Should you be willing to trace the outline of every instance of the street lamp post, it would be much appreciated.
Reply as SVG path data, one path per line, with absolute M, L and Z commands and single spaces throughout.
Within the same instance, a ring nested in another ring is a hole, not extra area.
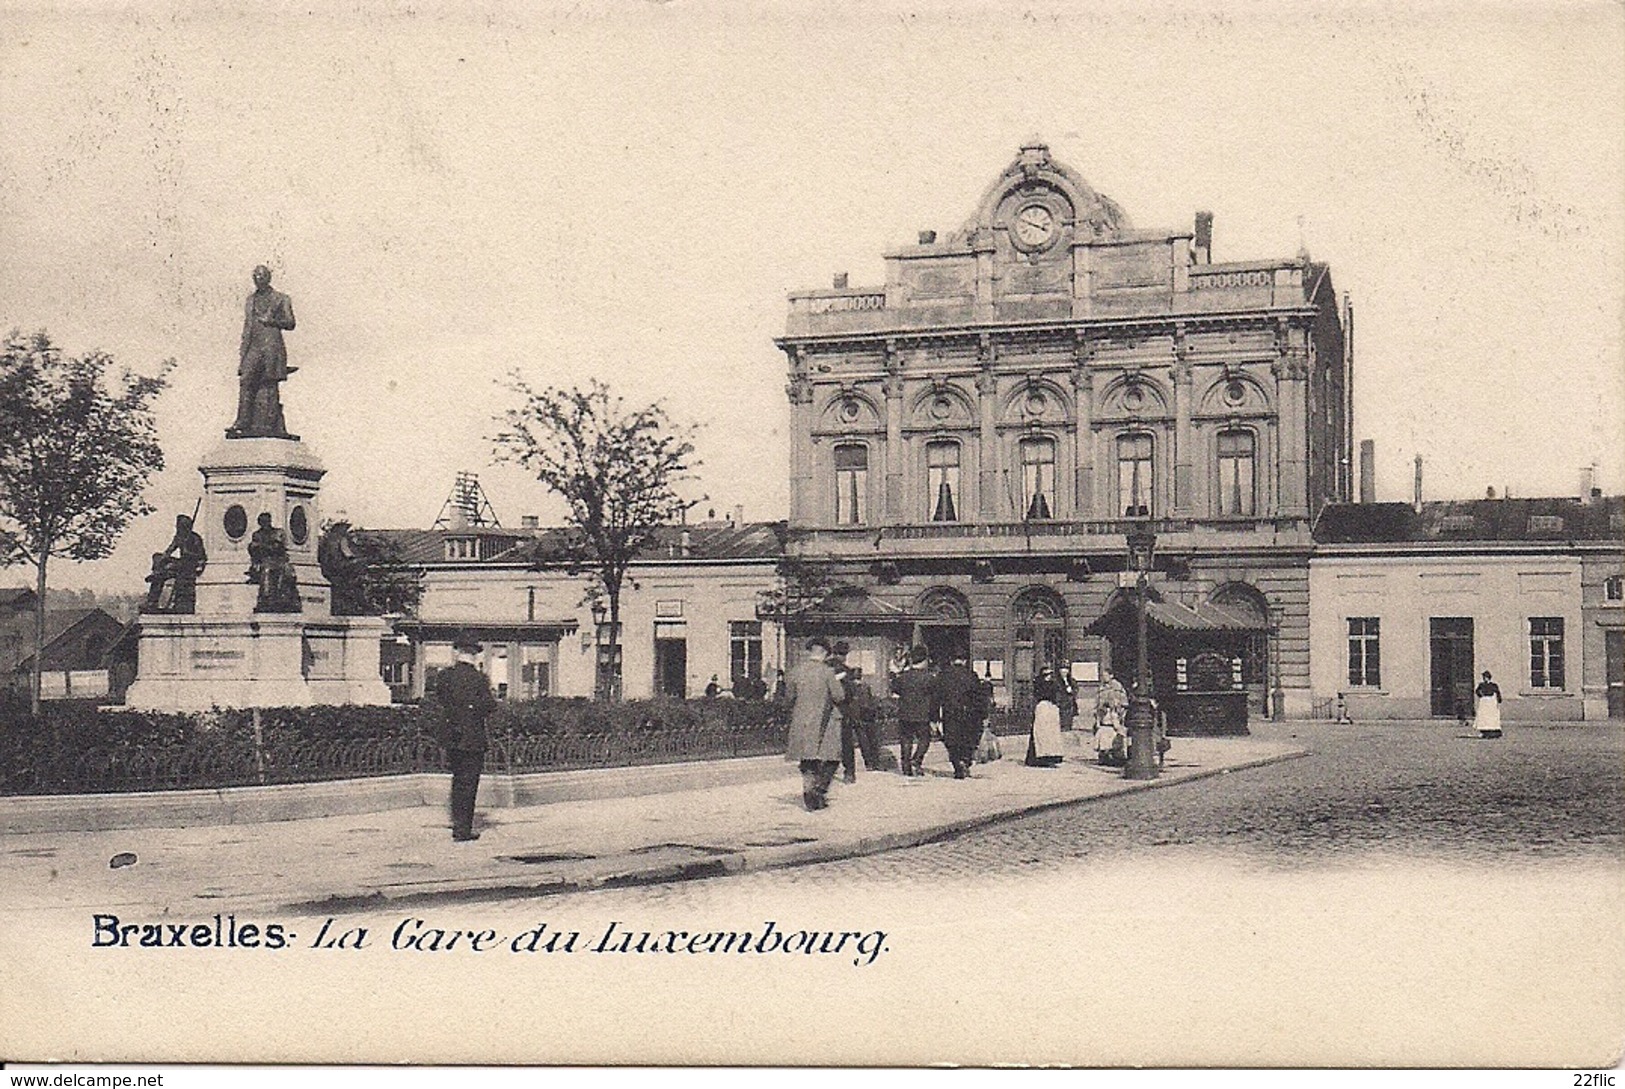
M 1147 617 L 1148 583 L 1157 536 L 1148 522 L 1135 521 L 1127 534 L 1130 570 L 1137 574 L 1136 591 L 1137 653 L 1134 684 L 1126 719 L 1130 753 L 1122 776 L 1127 779 L 1153 779 L 1159 774 L 1156 762 L 1155 724 L 1156 714 L 1149 695 L 1148 624 Z

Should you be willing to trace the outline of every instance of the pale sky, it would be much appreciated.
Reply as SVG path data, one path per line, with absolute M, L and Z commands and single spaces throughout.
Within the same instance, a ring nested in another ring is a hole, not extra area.
M 322 504 L 366 526 L 429 526 L 460 468 L 478 471 L 505 525 L 530 512 L 556 521 L 559 506 L 517 469 L 490 465 L 491 419 L 509 399 L 497 380 L 515 367 L 534 383 L 577 383 L 596 373 L 631 400 L 665 399 L 675 414 L 702 423 L 703 488 L 719 511 L 741 502 L 750 520 L 785 516 L 788 448 L 782 333 L 787 293 L 849 270 L 854 285 L 882 282 L 881 253 L 925 229 L 954 230 L 1025 139 L 1036 134 L 1142 227 L 1188 227 L 1198 208 L 1215 212 L 1215 260 L 1288 257 L 1304 245 L 1356 305 L 1356 433 L 1377 441 L 1380 499 L 1409 499 L 1412 455 L 1423 454 L 1428 497 L 1575 493 L 1580 467 L 1594 461 L 1607 491 L 1625 491 L 1625 370 L 1620 343 L 1625 277 L 1625 34 L 1618 5 L 1548 3 L 1467 6 L 1231 5 L 1225 6 L 676 3 L 485 7 L 476 15 L 426 2 L 311 16 L 304 7 L 176 5 L 170 12 L 0 13 L 0 327 L 45 328 L 70 353 L 101 347 L 140 370 L 179 360 L 158 415 L 168 466 L 147 494 L 159 512 L 132 525 L 111 561 L 54 567 L 53 585 L 138 590 L 147 558 L 201 491 L 195 465 L 234 414 L 236 350 L 251 267 L 265 261 L 296 306 L 286 417 L 328 465 Z

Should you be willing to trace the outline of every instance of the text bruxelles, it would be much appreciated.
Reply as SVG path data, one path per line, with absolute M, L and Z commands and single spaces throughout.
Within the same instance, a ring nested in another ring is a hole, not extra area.
M 322 950 L 366 950 L 374 948 L 424 953 L 503 951 L 516 954 L 551 954 L 784 955 L 813 957 L 850 955 L 855 966 L 870 965 L 888 949 L 885 930 L 786 930 L 770 919 L 758 929 L 707 931 L 625 929 L 619 921 L 610 922 L 596 941 L 584 940 L 581 931 L 552 928 L 545 922 L 509 937 L 493 929 L 444 928 L 414 917 L 402 918 L 384 940 L 382 928 L 365 925 L 345 925 L 328 916 L 303 948 Z M 235 915 L 218 915 L 198 922 L 128 922 L 113 914 L 93 914 L 92 948 L 294 949 L 298 934 L 282 922 L 240 922 Z

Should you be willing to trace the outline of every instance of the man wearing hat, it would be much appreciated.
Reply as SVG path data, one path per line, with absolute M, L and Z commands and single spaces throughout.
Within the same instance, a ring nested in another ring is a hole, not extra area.
M 907 656 L 908 665 L 892 680 L 892 690 L 897 699 L 900 754 L 903 776 L 922 776 L 924 758 L 931 744 L 930 722 L 937 714 L 933 677 L 927 669 L 928 653 L 925 646 L 915 645 L 909 649 Z
M 475 663 L 482 649 L 479 643 L 464 636 L 453 645 L 458 660 L 453 667 L 440 673 L 436 679 L 435 692 L 442 709 L 444 720 L 442 739 L 447 751 L 452 774 L 451 801 L 452 839 L 461 843 L 480 838 L 473 828 L 474 809 L 487 741 L 485 720 L 496 705 L 489 683 Z
M 803 779 L 803 802 L 810 812 L 827 806 L 827 793 L 841 755 L 841 718 L 838 706 L 846 697 L 844 686 L 829 663 L 829 644 L 821 636 L 808 640 L 806 656 L 786 676 L 786 694 L 791 706 L 786 759 L 798 763 Z

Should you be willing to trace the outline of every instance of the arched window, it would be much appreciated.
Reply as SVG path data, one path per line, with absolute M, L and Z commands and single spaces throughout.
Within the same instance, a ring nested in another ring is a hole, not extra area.
M 833 452 L 836 490 L 835 501 L 835 524 L 840 525 L 858 525 L 864 523 L 867 504 L 868 448 L 860 444 L 843 444 L 835 447 Z
M 1022 471 L 1022 501 L 1025 520 L 1049 520 L 1055 515 L 1055 442 L 1048 438 L 1026 438 L 1020 444 Z
M 1118 507 L 1124 517 L 1148 517 L 1152 514 L 1153 462 L 1153 440 L 1151 434 L 1131 433 L 1117 437 Z
M 1255 513 L 1255 442 L 1251 432 L 1242 430 L 1228 430 L 1218 433 L 1217 440 L 1218 490 L 1218 513 L 1222 515 L 1251 515 Z
M 927 494 L 931 522 L 950 522 L 958 520 L 957 511 L 960 504 L 960 445 L 955 441 L 940 440 L 929 442 L 926 447 L 927 475 Z

